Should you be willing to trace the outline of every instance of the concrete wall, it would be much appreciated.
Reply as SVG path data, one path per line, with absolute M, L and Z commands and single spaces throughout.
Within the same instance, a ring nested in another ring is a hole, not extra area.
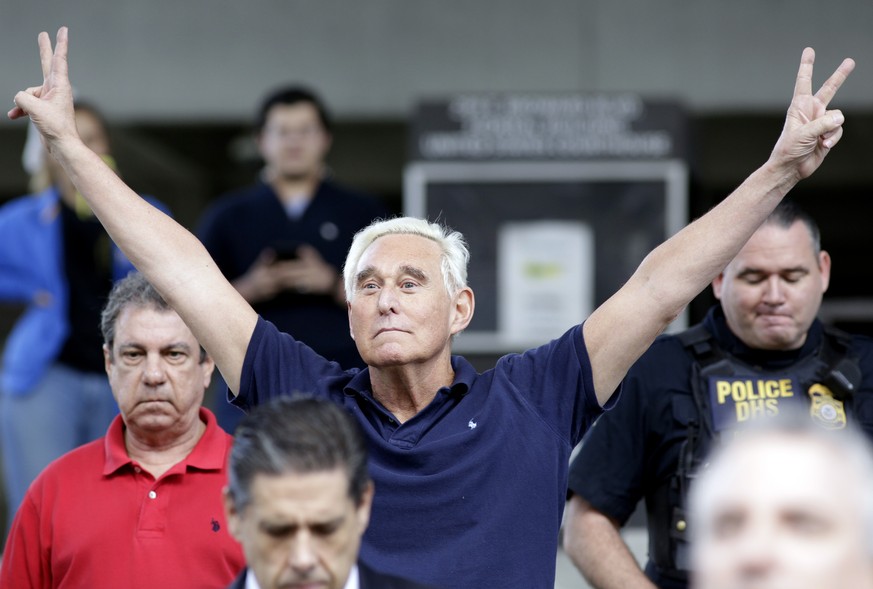
M 465 91 L 547 91 L 632 90 L 655 96 L 677 96 L 695 111 L 784 109 L 790 96 L 799 55 L 807 44 L 819 49 L 819 82 L 847 55 L 857 58 L 860 68 L 838 99 L 842 107 L 866 108 L 873 81 L 873 64 L 866 60 L 873 52 L 873 4 L 867 0 L 652 0 L 291 0 L 151 0 L 144 2 L 34 0 L 27 2 L 1 1 L 0 6 L 0 90 L 9 104 L 15 90 L 40 81 L 35 37 L 40 30 L 55 31 L 60 24 L 70 25 L 72 77 L 81 94 L 99 102 L 113 118 L 145 121 L 162 119 L 211 120 L 247 118 L 261 92 L 279 82 L 294 79 L 318 86 L 341 117 L 404 117 L 419 97 Z

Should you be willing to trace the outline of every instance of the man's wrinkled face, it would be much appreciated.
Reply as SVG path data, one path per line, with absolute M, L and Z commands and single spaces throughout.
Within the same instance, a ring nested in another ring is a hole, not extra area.
M 372 367 L 386 367 L 409 364 L 424 364 L 442 357 L 448 358 L 452 336 L 466 327 L 472 314 L 472 291 L 466 287 L 453 297 L 447 292 L 441 268 L 442 259 L 440 246 L 433 240 L 418 235 L 392 234 L 377 238 L 362 255 L 355 270 L 355 283 L 352 299 L 348 302 L 351 334 L 364 361 Z
M 805 341 L 807 332 L 817 314 L 830 277 L 830 258 L 826 251 L 816 254 L 809 230 L 803 222 L 796 222 L 789 228 L 783 228 L 771 223 L 761 227 L 713 283 L 714 294 L 720 301 L 731 331 L 748 346 L 758 349 L 785 350 L 800 348 Z
M 863 489 L 849 462 L 833 455 L 835 449 L 819 441 L 783 433 L 755 437 L 753 441 L 738 440 L 709 475 L 713 478 L 699 491 L 706 496 L 699 506 L 699 518 L 691 522 L 697 533 L 694 544 L 694 587 L 701 589 L 867 589 L 873 587 L 873 560 L 865 526 L 867 519 L 861 512 L 865 494 L 873 490 Z
M 225 494 L 225 504 L 230 532 L 242 545 L 250 571 L 255 575 L 262 589 L 342 589 L 357 558 L 361 539 L 369 520 L 373 486 L 369 485 L 359 505 L 349 494 L 349 479 L 346 470 L 337 469 L 308 473 L 290 473 L 279 475 L 256 474 L 251 483 L 249 504 L 238 511 L 229 495 Z
M 175 431 L 180 433 L 189 431 L 199 419 L 199 410 L 214 367 L 213 361 L 208 357 L 201 359 L 199 342 L 175 311 L 128 305 L 120 311 L 115 323 L 115 339 L 111 350 L 104 345 L 105 366 L 111 387 L 127 427 L 143 433 L 170 432 Z

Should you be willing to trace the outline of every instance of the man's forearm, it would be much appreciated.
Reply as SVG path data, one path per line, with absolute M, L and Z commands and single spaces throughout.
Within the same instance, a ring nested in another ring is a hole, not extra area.
M 257 320 L 257 315 L 220 272 L 203 246 L 190 232 L 134 193 L 104 162 L 81 141 L 76 126 L 71 86 L 68 76 L 68 29 L 60 27 L 53 50 L 48 33 L 40 33 L 38 40 L 43 83 L 15 93 L 15 105 L 6 115 L 12 119 L 28 116 L 39 131 L 50 153 L 61 165 L 116 244 L 179 314 L 203 346 L 212 356 L 232 390 L 237 390 L 243 359 Z
M 650 253 L 640 266 L 634 279 L 638 279 L 654 291 L 652 297 L 660 301 L 664 318 L 662 322 L 665 327 L 700 292 L 720 273 L 783 198 L 799 181 L 795 171 L 782 165 L 769 161 L 753 173 L 734 191 L 706 214 L 690 224 Z
M 588 582 L 596 589 L 657 589 L 642 571 L 621 536 L 618 527 L 607 517 L 593 508 L 578 496 L 573 496 L 568 507 L 567 522 L 564 531 L 564 550 Z
M 803 53 L 793 96 L 782 131 L 767 162 L 753 173 L 728 197 L 708 213 L 682 230 L 650 253 L 627 283 L 588 318 L 583 328 L 598 400 L 603 404 L 607 401 L 631 365 L 663 330 L 679 315 L 686 305 L 716 277 L 781 200 L 800 180 L 813 174 L 842 135 L 842 112 L 827 109 L 830 101 L 854 67 L 854 61 L 846 59 L 814 95 L 812 91 L 814 52 L 808 47 Z
M 77 139 L 66 139 L 49 145 L 52 156 L 56 158 L 115 242 L 139 270 L 166 296 L 179 286 L 180 277 L 204 266 L 211 265 L 211 258 L 197 239 L 179 224 L 152 206 L 127 186 L 103 160 Z
M 624 286 L 592 314 L 584 325 L 586 342 L 591 360 L 596 394 L 601 404 L 605 404 L 632 364 L 682 311 L 688 303 L 718 275 L 798 180 L 790 171 L 768 162 L 747 178 L 734 192 L 706 214 L 684 228 L 651 252 Z
M 76 138 L 49 143 L 51 153 L 63 167 L 115 243 L 180 316 L 214 359 L 232 390 L 236 391 L 243 356 L 256 321 L 256 315 L 223 276 L 200 241 L 185 228 L 143 199 L 126 185 L 104 161 Z

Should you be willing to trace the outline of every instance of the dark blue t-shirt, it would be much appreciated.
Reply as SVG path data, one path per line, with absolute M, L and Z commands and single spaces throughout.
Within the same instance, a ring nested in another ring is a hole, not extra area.
M 239 397 L 233 401 L 245 409 L 276 396 L 300 391 L 325 396 L 345 406 L 361 424 L 370 446 L 370 469 L 376 489 L 371 521 L 362 543 L 361 558 L 375 568 L 447 589 L 456 588 L 553 589 L 559 528 L 564 506 L 570 452 L 601 409 L 596 400 L 588 356 L 579 325 L 543 347 L 500 358 L 495 368 L 479 375 L 463 357 L 451 357 L 456 379 L 450 387 L 439 390 L 431 403 L 402 425 L 372 397 L 368 369 L 344 371 L 260 318 L 250 343 L 242 371 Z

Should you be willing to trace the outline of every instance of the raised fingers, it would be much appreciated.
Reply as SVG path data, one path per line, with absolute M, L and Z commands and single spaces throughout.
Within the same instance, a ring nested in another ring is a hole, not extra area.
M 62 77 L 66 77 L 67 73 L 67 61 L 68 31 L 67 27 L 61 27 L 58 31 L 54 50 L 52 51 L 51 40 L 47 32 L 41 32 L 38 37 L 38 41 L 41 65 L 44 80 L 48 80 L 53 73 Z
M 828 105 L 854 68 L 855 64 L 854 60 L 846 57 L 837 69 L 824 83 L 815 96 L 826 106 Z
M 812 80 L 813 68 L 815 57 L 815 52 L 811 47 L 806 47 L 802 54 L 801 61 L 796 80 L 794 92 L 795 97 L 803 95 L 812 95 Z
M 44 80 L 48 79 L 51 72 L 53 54 L 50 37 L 45 31 L 38 34 L 38 42 L 41 65 L 43 77 Z
M 52 61 L 52 70 L 54 74 L 61 76 L 62 79 L 66 80 L 68 76 L 67 64 L 68 46 L 68 28 L 64 26 L 59 28 L 57 35 L 55 49 Z

